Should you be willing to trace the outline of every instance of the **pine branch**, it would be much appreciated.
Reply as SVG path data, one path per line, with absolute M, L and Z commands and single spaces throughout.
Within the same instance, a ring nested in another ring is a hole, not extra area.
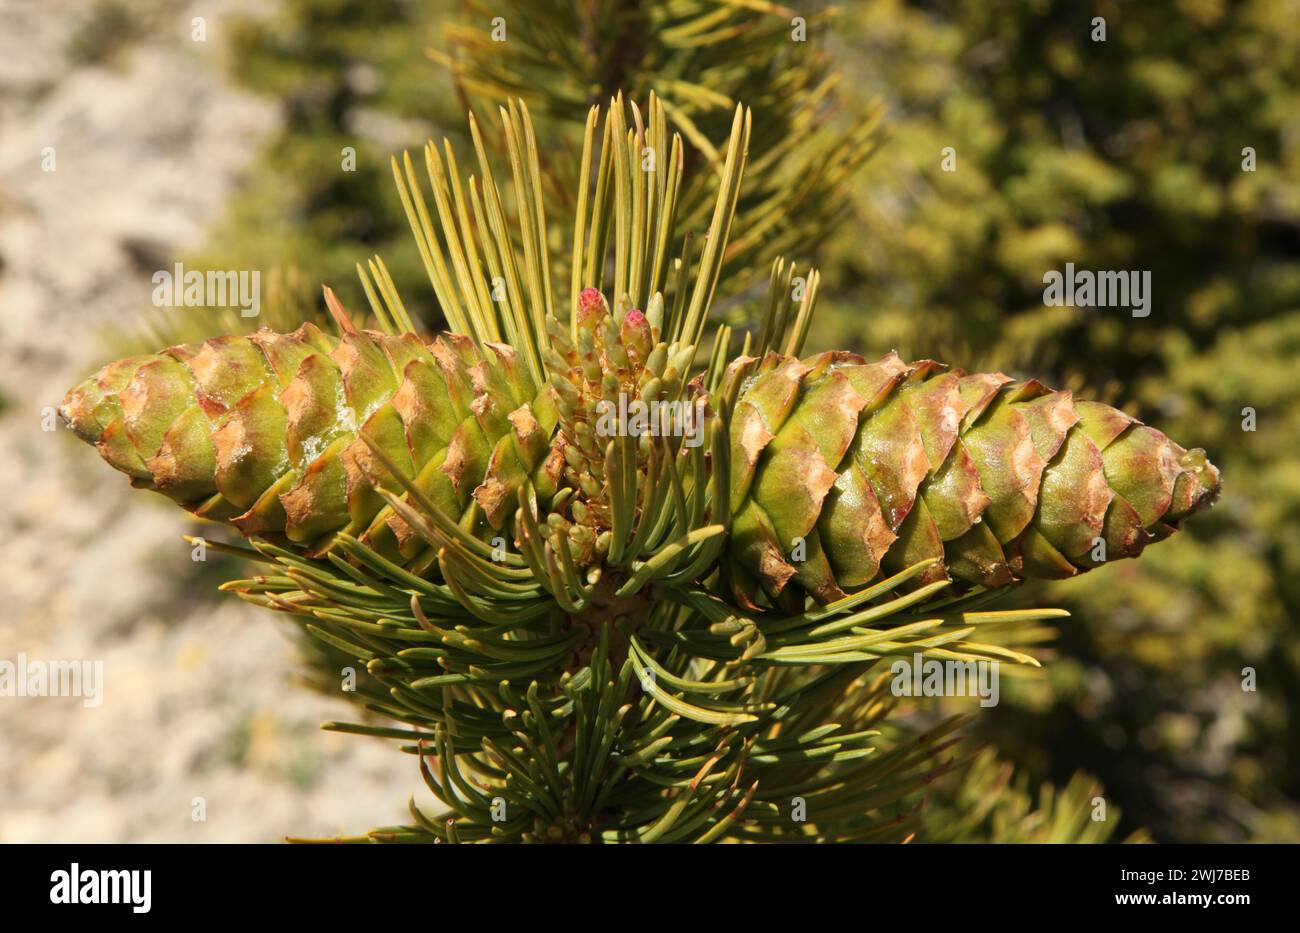
M 874 363 L 837 350 L 798 360 L 817 298 L 816 271 L 796 290 L 792 268 L 775 261 L 762 325 L 733 360 L 730 327 L 709 325 L 739 207 L 753 123 L 744 106 L 733 113 L 707 232 L 697 245 L 681 216 L 686 149 L 655 95 L 643 115 L 616 96 L 606 114 L 588 113 L 577 217 L 555 238 L 541 190 L 540 148 L 526 104 L 511 102 L 499 112 L 506 159 L 495 159 L 472 123 L 479 174 L 463 182 L 450 146 L 424 148 L 424 180 L 407 153 L 392 168 L 426 272 L 454 330 L 425 343 L 381 258 L 358 268 L 379 331 L 363 329 L 328 287 L 324 297 L 335 328 L 232 337 L 114 362 L 68 394 L 64 417 L 116 467 L 202 516 L 238 527 L 266 572 L 225 586 L 250 602 L 297 617 L 310 635 L 365 667 L 352 699 L 405 728 L 337 725 L 338 729 L 399 739 L 446 812 L 368 834 L 373 841 L 859 841 L 908 839 L 920 824 L 913 800 L 920 787 L 962 764 L 952 718 L 919 737 L 897 741 L 879 735 L 895 704 L 886 672 L 898 658 L 962 664 L 1037 664 L 1001 632 L 1061 617 L 1057 610 L 992 610 L 988 605 L 1024 577 L 1080 574 L 1112 553 L 1130 557 L 1214 500 L 1219 474 L 1207 459 L 1107 406 L 1080 407 L 1045 386 L 886 357 Z M 609 406 L 629 400 L 690 407 L 700 421 L 663 431 L 601 426 Z M 639 163 L 647 140 L 672 157 Z M 570 256 L 550 258 L 555 241 L 572 243 Z

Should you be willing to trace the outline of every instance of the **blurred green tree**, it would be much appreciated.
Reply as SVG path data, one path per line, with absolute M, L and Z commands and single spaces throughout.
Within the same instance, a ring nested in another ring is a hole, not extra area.
M 231 18 L 226 51 L 231 72 L 243 85 L 281 101 L 284 125 L 269 141 L 244 191 L 236 197 L 196 261 L 218 268 L 296 267 L 307 291 L 301 299 L 320 307 L 319 284 L 328 282 L 351 307 L 365 305 L 354 266 L 368 254 L 381 253 L 398 282 L 420 281 L 424 275 L 392 182 L 389 157 L 393 150 L 422 144 L 439 126 L 462 123 L 461 109 L 440 70 L 425 58 L 425 49 L 456 5 L 450 0 L 376 0 L 361 4 L 340 0 L 289 0 L 269 12 Z
M 1295 2 L 1190 0 L 1162 4 L 1037 2 L 1013 5 L 865 0 L 841 21 L 849 88 L 887 98 L 895 140 L 857 177 L 858 234 L 840 237 L 834 262 L 824 263 L 827 296 L 838 299 L 839 313 L 823 308 L 824 341 L 969 362 L 1072 385 L 1101 386 L 1112 401 L 1205 445 L 1224 470 L 1226 497 L 1210 519 L 1150 559 L 1024 597 L 1069 607 L 1077 618 L 1063 628 L 1062 657 L 1039 684 L 1011 693 L 1014 703 L 981 720 L 989 735 L 1041 777 L 1063 780 L 1079 765 L 1099 775 L 1131 816 L 1165 840 L 1297 838 L 1300 768 L 1300 652 L 1295 621 L 1300 610 L 1300 456 L 1295 443 L 1300 422 L 1300 168 L 1300 7 Z M 1077 269 L 1150 271 L 1153 284 L 1151 315 L 1044 305 L 1043 275 L 1071 261 Z M 1258 691 L 1243 690 L 1243 669 L 1256 669 Z M 956 171 L 943 170 L 947 146 Z

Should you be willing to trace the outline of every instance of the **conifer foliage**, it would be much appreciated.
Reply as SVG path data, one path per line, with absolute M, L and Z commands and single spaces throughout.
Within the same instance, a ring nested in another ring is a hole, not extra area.
M 419 333 L 381 261 L 362 269 L 372 328 L 325 291 L 337 334 L 306 325 L 294 333 L 223 337 L 111 363 L 65 399 L 64 418 L 116 468 L 203 516 L 235 525 L 249 545 L 218 545 L 264 564 L 265 573 L 226 586 L 247 600 L 306 619 L 307 631 L 361 663 L 369 675 L 352 696 L 394 726 L 332 724 L 332 728 L 399 739 L 446 812 L 411 807 L 411 823 L 357 837 L 380 841 L 891 841 L 915 833 L 917 789 L 964 760 L 953 748 L 956 717 L 914 736 L 883 728 L 893 705 L 886 663 L 897 656 L 1034 665 L 1003 636 L 1010 628 L 1061 615 L 1053 610 L 998 611 L 988 605 L 1023 575 L 1070 575 L 1095 563 L 1098 544 L 1121 557 L 1166 534 L 1218 493 L 1219 475 L 1205 457 L 1103 405 L 1082 405 L 1037 383 L 831 351 L 800 359 L 819 288 L 818 274 L 775 260 L 761 325 L 741 335 L 709 325 L 741 199 L 754 119 L 743 105 L 733 112 L 705 231 L 682 224 L 688 157 L 661 101 L 653 95 L 640 107 L 618 98 L 586 113 L 566 256 L 554 257 L 539 147 L 527 104 L 510 100 L 500 113 L 508 170 L 496 166 L 472 116 L 478 174 L 464 179 L 450 143 L 393 160 L 394 177 L 426 271 L 450 329 L 437 337 Z M 609 415 L 633 404 L 669 414 L 634 427 Z

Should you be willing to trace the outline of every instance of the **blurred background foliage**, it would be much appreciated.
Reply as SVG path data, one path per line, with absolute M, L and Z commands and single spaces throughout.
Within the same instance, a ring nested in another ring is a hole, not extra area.
M 394 151 L 422 145 L 439 127 L 464 127 L 464 115 L 443 73 L 426 58 L 426 49 L 440 38 L 440 27 L 456 6 L 451 0 L 367 0 L 285 0 L 230 24 L 226 52 L 232 73 L 245 87 L 281 100 L 285 125 L 267 144 L 257 172 L 214 233 L 206 251 L 194 259 L 217 268 L 288 266 L 300 271 L 306 302 L 319 307 L 320 284 L 328 283 L 350 308 L 366 304 L 354 268 L 372 254 L 381 254 L 403 293 L 426 302 L 423 269 L 392 179 L 388 158 Z
M 228 37 L 229 68 L 248 87 L 282 99 L 287 122 L 195 265 L 285 269 L 271 314 L 312 314 L 325 281 L 354 309 L 365 306 L 352 269 L 373 252 L 384 256 L 408 305 L 433 327 L 439 320 L 392 183 L 389 154 L 447 134 L 467 166 L 466 107 L 483 117 L 512 94 L 526 98 L 548 153 L 547 217 L 563 223 L 584 110 L 621 88 L 637 100 L 655 89 L 704 161 L 741 100 L 756 108 L 751 168 L 727 271 L 737 289 L 762 279 L 776 253 L 823 270 L 822 298 L 810 346 L 899 353 L 1037 378 L 1109 401 L 1210 452 L 1227 479 L 1222 503 L 1138 560 L 1016 595 L 1017 602 L 1070 608 L 1042 677 L 1004 679 L 1002 705 L 980 716 L 974 730 L 993 747 L 933 789 L 926 836 L 937 841 L 1105 841 L 1146 827 L 1157 841 L 1300 840 L 1300 451 L 1300 4 L 1295 0 L 923 2 L 860 0 L 827 7 L 713 0 L 540 2 L 421 0 L 292 0 L 243 21 Z M 1150 270 L 1154 289 L 1150 315 L 1043 305 L 1043 274 L 1071 262 L 1081 270 Z M 250 322 L 172 316 L 159 330 L 174 343 Z M 1113 808 L 1106 824 L 1075 822 L 1101 780 Z M 687 205 L 705 204 L 714 175 L 705 168 Z M 356 149 L 356 172 L 341 171 L 345 146 Z M 1242 690 L 1243 668 L 1257 672 L 1257 691 Z M 506 42 L 491 41 L 496 16 L 504 17 Z M 953 149 L 956 171 L 941 169 L 945 146 Z M 1255 170 L 1243 171 L 1244 148 L 1254 150 Z M 792 42 L 802 16 L 808 41 Z
M 1206 447 L 1224 472 L 1226 493 L 1216 509 L 1164 546 L 1081 578 L 1017 594 L 1021 600 L 1070 608 L 1053 661 L 1039 682 L 1017 681 L 1000 708 L 978 720 L 981 733 L 1036 776 L 1061 781 L 1080 765 L 1098 776 L 1133 821 L 1164 841 L 1300 839 L 1300 641 L 1296 638 L 1300 585 L 1300 5 L 1290 0 L 983 4 L 870 0 L 844 7 L 836 61 L 854 77 L 846 87 L 885 98 L 894 139 L 854 180 L 859 228 L 817 258 L 827 274 L 821 341 L 944 359 L 1092 390 L 1175 436 Z M 1042 275 L 1067 263 L 1089 270 L 1151 270 L 1151 315 L 1043 306 Z M 955 149 L 957 171 L 941 171 L 942 149 Z M 1257 692 L 1242 690 L 1244 667 L 1257 671 Z M 1105 42 L 1092 41 L 1097 16 L 1105 19 Z M 1247 146 L 1255 153 L 1255 171 L 1243 171 Z
M 1061 788 L 1046 782 L 1033 788 L 1027 768 L 1016 769 L 1010 761 L 1002 760 L 993 748 L 984 748 L 966 766 L 927 797 L 926 832 L 918 839 L 927 843 L 1050 843 L 1093 844 L 1111 842 L 1139 843 L 1152 841 L 1146 830 L 1137 830 L 1121 839 L 1115 831 L 1123 816 L 1107 798 L 1098 780 L 1078 771 Z

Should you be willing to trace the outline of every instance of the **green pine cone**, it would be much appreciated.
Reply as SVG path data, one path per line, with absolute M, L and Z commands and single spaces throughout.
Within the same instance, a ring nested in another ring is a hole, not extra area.
M 1036 381 L 1016 383 L 1001 373 L 967 374 L 928 360 L 908 365 L 893 353 L 871 364 L 851 353 L 830 352 L 802 361 L 773 353 L 735 363 L 730 378 L 743 380 L 731 428 L 734 526 L 727 564 L 734 597 L 745 606 L 758 591 L 774 602 L 793 587 L 824 603 L 927 558 L 941 559 L 920 582 L 946 577 L 995 588 L 1026 577 L 1066 578 L 1108 559 L 1136 556 L 1149 542 L 1169 536 L 1187 516 L 1214 501 L 1221 478 L 1202 450 L 1185 450 L 1159 432 L 1102 403 L 1077 401 Z
M 549 391 L 541 393 L 511 347 L 489 343 L 483 356 L 468 338 L 446 335 L 427 345 L 415 336 L 356 331 L 333 337 L 306 323 L 291 335 L 263 331 L 247 337 L 225 337 L 113 362 L 69 392 L 60 410 L 72 429 L 137 486 L 155 489 L 204 518 L 229 522 L 247 536 L 279 536 L 322 553 L 337 532 L 349 532 L 382 554 L 416 567 L 431 560 L 427 545 L 375 492 L 374 481 L 397 494 L 402 488 L 377 461 L 362 434 L 373 440 L 418 488 L 449 515 L 460 516 L 475 502 L 491 527 L 500 528 L 522 478 L 530 475 L 538 489 L 553 488 L 558 464 L 545 458 L 556 418 Z

